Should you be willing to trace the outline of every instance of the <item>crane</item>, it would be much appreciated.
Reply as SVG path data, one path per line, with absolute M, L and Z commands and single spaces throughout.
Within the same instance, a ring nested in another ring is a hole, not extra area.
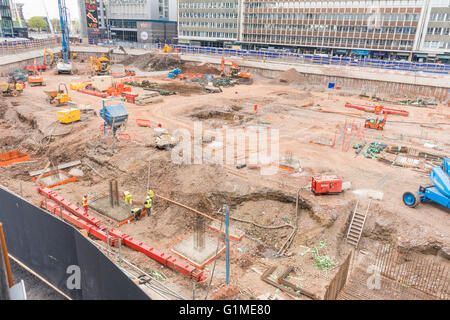
M 72 68 L 72 64 L 70 61 L 70 52 L 69 35 L 68 14 L 68 10 L 64 0 L 58 0 L 59 13 L 60 17 L 60 22 L 62 38 L 62 60 L 58 62 L 57 67 L 57 74 L 65 73 L 72 74 L 73 72 Z

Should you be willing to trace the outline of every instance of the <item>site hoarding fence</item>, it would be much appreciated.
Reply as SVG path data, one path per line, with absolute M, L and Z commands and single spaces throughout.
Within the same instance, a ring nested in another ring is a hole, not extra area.
M 49 282 L 65 294 L 73 299 L 80 300 L 146 300 L 150 298 L 106 256 L 76 229 L 59 218 L 35 206 L 4 188 L 0 187 L 0 220 L 3 224 L 7 246 L 10 254 Z

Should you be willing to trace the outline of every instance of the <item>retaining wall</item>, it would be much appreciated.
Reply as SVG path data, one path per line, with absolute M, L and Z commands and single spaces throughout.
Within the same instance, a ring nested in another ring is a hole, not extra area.
M 450 76 L 442 74 L 432 74 L 420 72 L 414 72 L 391 70 L 384 70 L 346 66 L 327 66 L 270 61 L 264 61 L 236 58 L 232 58 L 243 70 L 270 78 L 275 78 L 285 71 L 292 68 L 308 76 L 308 84 L 316 84 L 325 85 L 329 82 L 335 82 L 344 89 L 350 89 L 355 92 L 370 94 L 375 94 L 379 96 L 404 96 L 410 98 L 417 96 L 434 97 L 440 102 L 445 101 L 449 98 L 450 84 Z M 39 50 L 21 54 L 11 57 L 2 57 L 0 64 L 0 75 L 5 76 L 12 70 L 31 64 L 35 58 L 42 57 L 43 51 Z M 111 48 L 96 46 L 72 46 L 72 51 L 78 53 L 79 58 L 87 61 L 91 55 L 99 55 L 108 52 Z M 219 57 L 203 55 L 182 54 L 180 59 L 190 62 L 204 62 L 219 66 L 221 61 Z M 125 55 L 119 50 L 115 49 L 112 55 L 113 60 L 118 62 L 124 59 Z M 149 52 L 141 49 L 132 49 L 126 48 L 127 53 L 131 55 L 141 55 Z M 56 48 L 52 52 L 61 51 Z

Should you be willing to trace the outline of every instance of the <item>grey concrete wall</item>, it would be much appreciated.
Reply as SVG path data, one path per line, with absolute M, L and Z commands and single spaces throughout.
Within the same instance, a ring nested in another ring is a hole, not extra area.
M 339 82 L 344 86 L 356 88 L 367 88 L 371 94 L 375 89 L 379 95 L 385 94 L 390 95 L 403 91 L 405 95 L 414 95 L 433 96 L 437 99 L 443 100 L 447 98 L 450 87 L 450 75 L 406 72 L 407 71 L 384 70 L 365 68 L 315 65 L 248 60 L 233 58 L 232 60 L 238 64 L 242 70 L 260 74 L 266 77 L 275 78 L 282 72 L 292 68 L 303 74 L 307 74 L 310 79 L 318 83 Z M 43 49 L 18 55 L 2 58 L 0 64 L 0 75 L 6 74 L 12 69 L 28 65 L 36 57 L 42 56 Z M 103 47 L 92 47 L 72 46 L 72 51 L 79 53 L 80 58 L 88 58 L 92 55 L 97 55 L 108 52 L 109 48 Z M 204 62 L 219 66 L 221 58 L 212 56 L 188 55 L 182 54 L 180 59 L 191 62 Z M 141 55 L 149 52 L 146 50 L 134 49 L 127 49 L 128 54 Z M 125 58 L 119 50 L 115 50 L 113 57 L 117 62 Z M 52 49 L 56 52 L 60 49 Z

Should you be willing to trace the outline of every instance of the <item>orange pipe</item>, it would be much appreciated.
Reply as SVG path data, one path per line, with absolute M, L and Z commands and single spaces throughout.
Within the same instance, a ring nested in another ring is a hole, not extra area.
M 189 207 L 175 201 L 164 197 L 159 195 L 154 194 L 156 195 L 155 196 L 162 199 L 172 203 L 189 210 L 200 215 L 217 222 L 220 223 L 220 221 L 219 220 L 212 217 L 206 214 Z
M 0 242 L 1 242 L 4 259 L 6 269 L 8 277 L 9 286 L 10 288 L 14 285 L 11 268 L 8 255 L 5 238 L 4 239 L 3 226 L 1 222 L 0 223 Z

